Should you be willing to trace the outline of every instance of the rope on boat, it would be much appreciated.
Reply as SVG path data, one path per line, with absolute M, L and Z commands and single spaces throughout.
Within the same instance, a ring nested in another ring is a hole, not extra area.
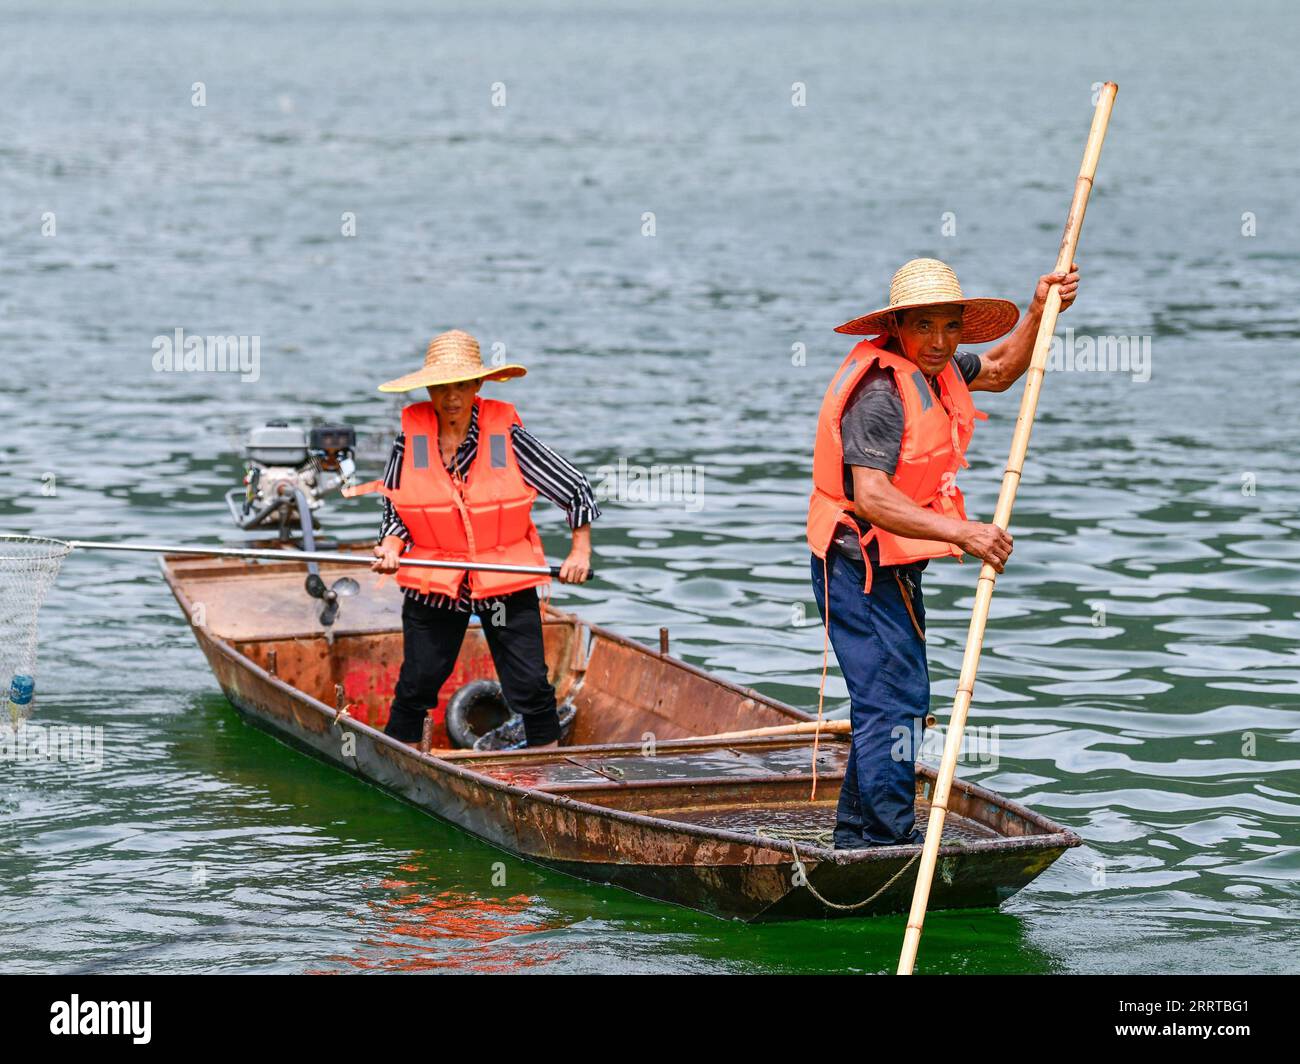
M 824 694 L 828 668 L 830 616 L 830 596 L 828 570 L 828 554 L 823 556 L 823 596 L 825 608 L 823 658 L 819 688 L 817 716 L 817 725 L 814 735 L 814 742 L 811 754 L 811 766 L 812 784 L 809 802 L 816 802 L 818 775 L 817 763 L 821 730 L 824 717 Z
M 756 835 L 760 837 L 780 841 L 795 841 L 811 843 L 826 848 L 832 848 L 834 832 L 830 829 L 802 828 L 773 828 L 761 825 L 754 829 Z
M 893 876 L 872 895 L 864 900 L 851 904 L 841 904 L 830 901 L 814 888 L 806 869 L 798 854 L 795 839 L 789 838 L 794 866 L 801 876 L 803 883 L 816 900 L 828 908 L 840 911 L 852 911 L 863 908 L 875 901 L 899 879 L 918 859 L 923 851 L 919 848 L 910 860 Z

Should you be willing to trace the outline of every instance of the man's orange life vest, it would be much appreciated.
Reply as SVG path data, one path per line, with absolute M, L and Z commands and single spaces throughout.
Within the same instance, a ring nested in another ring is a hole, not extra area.
M 942 556 L 963 556 L 959 547 L 943 541 L 907 538 L 874 526 L 862 534 L 844 487 L 844 464 L 841 416 L 858 383 L 872 366 L 880 365 L 892 371 L 903 406 L 903 433 L 897 467 L 890 483 L 919 505 L 959 520 L 966 520 L 963 497 L 955 482 L 956 472 L 968 465 L 964 457 L 976 420 L 988 417 L 976 410 L 963 377 L 951 361 L 940 374 L 941 394 L 936 397 L 920 368 L 906 358 L 878 347 L 879 336 L 855 345 L 829 384 L 820 411 L 814 454 L 813 486 L 807 522 L 807 536 L 810 549 L 824 559 L 841 524 L 858 533 L 866 569 L 865 591 L 871 591 L 872 567 L 867 556 L 867 544 L 876 541 L 880 566 L 894 566 Z
M 376 481 L 348 490 L 348 495 L 378 492 L 390 499 L 414 542 L 401 558 L 431 559 L 546 567 L 542 543 L 530 515 L 537 492 L 524 481 L 513 450 L 511 427 L 523 424 L 514 407 L 505 401 L 477 398 L 478 452 L 465 478 L 453 477 L 442 463 L 438 440 L 438 422 L 433 402 L 420 402 L 403 408 L 402 423 L 405 440 L 399 488 L 393 490 Z M 549 582 L 548 575 L 469 571 L 471 598 L 478 599 L 499 596 Z M 453 596 L 457 595 L 466 570 L 402 567 L 397 572 L 395 580 L 402 587 Z

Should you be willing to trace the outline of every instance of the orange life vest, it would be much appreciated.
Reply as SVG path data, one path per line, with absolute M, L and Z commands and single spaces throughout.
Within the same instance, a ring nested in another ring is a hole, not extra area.
M 876 541 L 880 566 L 895 566 L 943 556 L 962 557 L 962 550 L 947 542 L 898 536 L 874 525 L 864 534 L 854 517 L 854 506 L 845 493 L 841 418 L 847 402 L 867 371 L 876 364 L 892 371 L 903 407 L 903 431 L 898 464 L 890 483 L 917 504 L 958 520 L 966 520 L 963 497 L 955 482 L 956 472 L 968 465 L 964 455 L 973 432 L 974 420 L 988 417 L 975 408 L 964 379 L 951 361 L 940 374 L 941 394 L 936 397 L 921 369 L 909 360 L 877 345 L 877 337 L 857 343 L 832 379 L 821 406 L 814 452 L 813 486 L 807 522 L 807 539 L 812 552 L 824 559 L 841 524 L 858 534 L 866 568 L 865 592 L 871 591 L 872 567 L 867 555 L 868 543 Z
M 453 477 L 442 463 L 438 440 L 438 421 L 432 401 L 405 406 L 401 422 L 405 440 L 399 489 L 393 490 L 376 481 L 348 490 L 348 496 L 378 491 L 390 499 L 414 542 L 402 559 L 431 559 L 533 566 L 547 566 L 542 544 L 530 514 L 537 492 L 524 481 L 512 446 L 511 427 L 523 424 L 514 407 L 505 401 L 477 398 L 478 452 L 465 478 Z M 503 595 L 549 582 L 549 575 L 469 571 L 471 598 L 479 599 Z M 466 571 L 402 566 L 394 578 L 402 587 L 456 596 Z

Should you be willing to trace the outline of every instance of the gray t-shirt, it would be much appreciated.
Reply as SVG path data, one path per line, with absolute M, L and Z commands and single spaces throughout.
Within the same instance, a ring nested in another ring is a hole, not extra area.
M 901 448 L 903 428 L 903 406 L 892 371 L 876 365 L 865 374 L 846 403 L 841 419 L 844 462 L 844 489 L 847 499 L 854 500 L 851 466 L 861 466 L 880 470 L 892 477 L 895 472 Z M 954 355 L 953 363 L 968 385 L 981 371 L 981 359 L 977 353 L 959 351 Z M 836 542 L 848 553 L 860 558 L 860 550 L 856 538 L 845 528 L 836 535 Z M 858 523 L 865 532 L 871 525 L 858 517 Z M 867 548 L 874 561 L 877 557 L 873 543 Z M 930 384 L 937 392 L 938 388 L 933 379 Z

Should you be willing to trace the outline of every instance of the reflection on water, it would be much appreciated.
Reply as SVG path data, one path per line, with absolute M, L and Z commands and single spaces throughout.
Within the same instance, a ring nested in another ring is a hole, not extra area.
M 998 766 L 962 772 L 1070 826 L 1087 840 L 1001 911 L 931 917 L 920 962 L 936 971 L 1296 970 L 1287 934 L 1299 914 L 1300 563 L 1291 397 L 1297 393 L 1293 164 L 1276 146 L 1297 130 L 1296 68 L 1281 46 L 1292 10 L 1265 12 L 1266 30 L 1208 4 L 1183 9 L 1184 53 L 1166 53 L 1158 12 L 940 9 L 800 14 L 772 5 L 742 20 L 686 4 L 677 15 L 361 15 L 342 4 L 267 21 L 258 11 L 125 22 L 104 14 L 13 17 L 0 45 L 14 110 L 0 139 L 5 223 L 0 524 L 47 534 L 213 542 L 226 531 L 222 492 L 240 481 L 242 432 L 267 417 L 351 421 L 363 436 L 362 474 L 377 475 L 400 409 L 373 386 L 414 366 L 433 331 L 460 325 L 530 366 L 528 379 L 487 389 L 517 403 L 530 429 L 584 467 L 660 464 L 692 468 L 698 495 L 648 505 L 610 500 L 595 534 L 601 582 L 556 592 L 557 603 L 648 643 L 668 625 L 675 655 L 804 708 L 814 704 L 821 653 L 802 542 L 812 431 L 821 391 L 848 344 L 829 327 L 880 302 L 892 269 L 915 253 L 948 258 L 970 291 L 1027 300 L 1035 277 L 1050 267 L 1089 116 L 1088 85 L 1109 76 L 1122 86 L 1080 252 L 1084 287 L 1067 321 L 1076 333 L 1151 337 L 1152 379 L 1084 370 L 1049 374 L 1015 518 L 1016 554 L 996 593 L 971 722 L 1000 729 Z M 406 968 L 632 971 L 892 970 L 901 920 L 745 928 L 535 870 L 282 747 L 234 718 L 148 559 L 73 556 L 43 611 L 38 713 L 42 720 L 105 727 L 104 769 L 7 763 L 0 792 L 5 969 L 331 970 Z M 953 695 L 976 569 L 944 562 L 925 576 L 936 711 Z M 152 371 L 151 341 L 175 330 L 260 337 L 260 379 Z M 989 396 L 964 483 L 973 512 L 991 514 L 1019 392 Z M 374 535 L 373 501 L 334 503 L 326 527 L 348 538 Z M 207 106 L 199 109 L 156 56 L 184 53 L 206 71 Z M 951 59 L 918 84 L 906 58 L 918 33 Z M 1029 47 L 1035 19 L 1047 18 L 1076 45 L 1065 55 Z M 565 547 L 561 517 L 547 507 L 542 528 L 553 558 Z M 1249 69 L 1223 49 L 1245 32 L 1257 51 Z M 32 44 L 54 20 L 59 56 Z M 510 104 L 492 109 L 488 86 L 505 81 Z M 808 85 L 808 107 L 790 107 L 791 82 Z M 938 237 L 942 212 L 956 214 L 956 236 Z M 340 236 L 343 212 L 355 213 L 357 237 Z M 848 698 L 833 671 L 828 704 Z
M 522 895 L 496 900 L 471 892 L 444 890 L 430 897 L 413 890 L 419 884 L 400 880 L 384 880 L 380 886 L 389 891 L 411 890 L 359 914 L 358 947 L 354 955 L 330 958 L 343 969 L 411 972 L 445 970 L 474 974 L 515 972 L 557 962 L 565 951 L 527 940 L 527 936 L 545 932 L 556 926 L 530 920 L 536 908 L 532 898 Z M 420 871 L 419 865 L 405 865 L 406 871 Z M 375 919 L 384 930 L 375 933 Z

